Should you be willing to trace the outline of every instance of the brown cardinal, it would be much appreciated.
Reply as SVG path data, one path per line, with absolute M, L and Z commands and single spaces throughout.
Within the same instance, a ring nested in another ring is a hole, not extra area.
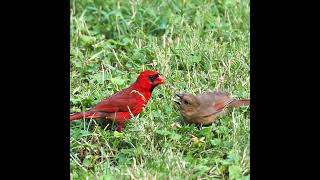
M 213 123 L 218 116 L 222 114 L 223 110 L 229 107 L 237 107 L 246 105 L 250 105 L 250 99 L 246 99 L 238 100 L 231 98 L 229 94 L 225 92 L 216 91 L 214 92 L 206 92 L 197 96 L 187 93 L 178 93 L 175 95 L 179 98 L 174 102 L 176 102 L 181 113 L 184 119 L 188 123 L 193 123 L 199 125 L 208 125 Z
M 141 72 L 136 81 L 127 88 L 101 101 L 88 111 L 84 112 L 77 113 L 70 115 L 70 121 L 83 118 L 87 119 L 96 118 L 105 118 L 108 120 L 112 120 L 117 124 L 116 130 L 120 132 L 123 131 L 124 125 L 126 121 L 132 117 L 137 115 L 141 112 L 148 102 L 151 96 L 153 89 L 157 86 L 164 83 L 164 79 L 157 71 L 148 70 Z

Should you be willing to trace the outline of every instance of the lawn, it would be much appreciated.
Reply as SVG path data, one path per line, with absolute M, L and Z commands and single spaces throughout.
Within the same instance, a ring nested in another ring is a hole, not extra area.
M 115 126 L 106 126 L 103 120 L 82 120 L 70 122 L 70 161 L 71 179 L 250 179 L 250 107 L 243 107 L 233 109 L 211 126 L 199 128 L 193 125 L 184 125 L 179 128 L 172 128 L 171 124 L 178 121 L 181 117 L 173 101 L 175 92 L 188 92 L 196 94 L 204 91 L 217 89 L 230 92 L 234 98 L 250 98 L 250 51 L 249 0 L 212 0 L 202 1 L 192 0 L 188 1 L 184 0 L 175 1 L 171 0 L 158 1 L 154 0 L 70 0 L 71 10 L 70 91 L 71 113 L 88 109 L 104 98 L 132 84 L 142 70 L 153 69 L 162 73 L 166 79 L 166 84 L 155 88 L 151 98 L 144 111 L 138 116 L 132 119 L 127 123 L 123 134 L 119 134 L 114 131 Z

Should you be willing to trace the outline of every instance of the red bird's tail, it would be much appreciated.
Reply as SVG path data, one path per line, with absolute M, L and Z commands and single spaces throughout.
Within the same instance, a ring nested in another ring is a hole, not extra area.
M 234 107 L 245 106 L 249 106 L 250 104 L 250 99 L 244 99 L 240 100 L 236 100 L 232 102 L 229 106 L 230 107 Z
M 97 118 L 103 118 L 107 115 L 105 113 L 92 111 L 88 111 L 84 112 L 77 113 L 70 115 L 70 121 L 78 119 L 83 119 L 81 118 L 89 119 L 94 118 L 92 119 Z

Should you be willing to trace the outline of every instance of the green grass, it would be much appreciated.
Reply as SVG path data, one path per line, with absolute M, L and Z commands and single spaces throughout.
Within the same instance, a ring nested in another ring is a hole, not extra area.
M 192 125 L 185 125 L 174 130 L 170 125 L 181 118 L 173 101 L 175 92 L 183 92 L 200 93 L 209 89 L 213 90 L 218 89 L 230 92 L 235 98 L 249 98 L 250 88 L 249 74 L 250 70 L 249 41 L 249 0 L 211 0 L 206 1 L 186 0 L 175 1 L 169 0 L 158 1 L 150 0 L 127 1 L 113 0 L 71 0 L 71 55 L 70 80 L 71 112 L 77 112 L 88 109 L 100 100 L 124 88 L 133 83 L 140 72 L 145 69 L 156 69 L 166 77 L 166 84 L 155 89 L 145 110 L 138 116 L 129 121 L 122 136 L 114 133 L 114 126 L 106 127 L 98 120 L 82 120 L 70 122 L 70 159 L 71 179 L 218 179 L 250 179 L 250 128 L 249 124 L 250 108 L 246 107 L 231 110 L 211 126 L 200 129 Z M 191 135 L 204 139 L 204 143 L 196 143 L 192 141 Z

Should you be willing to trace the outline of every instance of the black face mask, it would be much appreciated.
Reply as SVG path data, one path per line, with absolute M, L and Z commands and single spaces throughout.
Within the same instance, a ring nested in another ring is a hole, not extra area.
M 160 76 L 158 75 L 153 75 L 148 77 L 151 83 L 153 84 L 155 80 Z

